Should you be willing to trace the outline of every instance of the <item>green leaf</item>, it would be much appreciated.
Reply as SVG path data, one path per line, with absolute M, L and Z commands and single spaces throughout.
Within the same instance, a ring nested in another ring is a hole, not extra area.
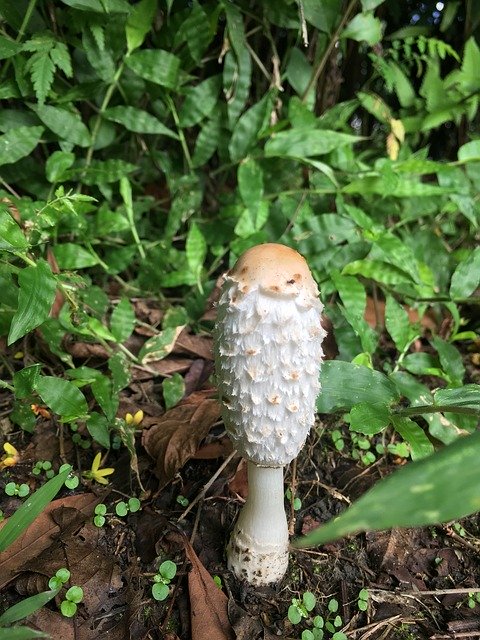
M 242 238 L 247 238 L 260 231 L 268 219 L 269 211 L 269 202 L 266 200 L 262 200 L 256 205 L 254 210 L 247 208 L 241 214 L 234 228 L 235 234 Z
M 20 227 L 10 213 L 8 207 L 5 203 L 0 203 L 0 250 L 4 251 L 8 251 L 16 253 L 24 252 L 28 249 L 29 245 Z
M 159 49 L 146 49 L 134 53 L 126 59 L 126 65 L 139 76 L 151 82 L 174 90 L 178 84 L 179 74 L 181 63 L 180 58 L 173 54 L 167 51 Z
M 41 608 L 51 600 L 59 593 L 60 589 L 51 589 L 53 590 L 46 591 L 36 594 L 21 601 L 7 609 L 0 617 L 0 625 L 4 626 L 9 625 L 25 618 L 32 614 Z
M 75 173 L 82 176 L 82 180 L 87 186 L 116 182 L 124 176 L 137 170 L 137 166 L 133 164 L 120 159 L 111 159 L 104 161 L 94 160 L 87 169 L 78 169 Z
M 372 13 L 359 13 L 353 18 L 341 33 L 341 38 L 349 38 L 360 42 L 364 41 L 372 46 L 376 44 L 381 40 L 382 34 L 382 24 L 380 20 L 374 17 Z
M 189 230 L 186 241 L 186 256 L 189 269 L 196 275 L 198 275 L 203 266 L 207 251 L 207 243 L 204 236 L 196 223 L 192 223 Z
M 172 351 L 178 336 L 183 329 L 183 325 L 178 327 L 171 327 L 167 328 L 146 342 L 140 351 L 138 356 L 142 363 L 146 363 L 152 361 L 159 360 L 167 356 Z
M 392 118 L 392 115 L 390 109 L 387 104 L 383 101 L 381 97 L 374 93 L 370 92 L 368 93 L 359 91 L 356 95 L 362 106 L 370 113 L 381 122 L 388 125 Z
M 53 252 L 60 268 L 66 270 L 80 269 L 90 267 L 98 264 L 99 260 L 97 257 L 80 245 L 73 243 L 65 243 L 54 247 L 53 248 Z
M 118 394 L 113 392 L 112 387 L 112 381 L 107 376 L 100 374 L 91 384 L 92 391 L 95 398 L 109 421 L 113 421 L 118 408 L 119 402 Z
M 63 175 L 73 164 L 75 160 L 75 156 L 73 153 L 64 151 L 54 151 L 49 157 L 46 162 L 45 169 L 47 179 L 51 184 L 62 180 Z
M 395 429 L 410 446 L 412 459 L 415 461 L 430 455 L 435 451 L 432 443 L 426 435 L 422 428 L 415 422 L 407 417 L 391 415 L 391 421 Z
M 330 275 L 335 286 L 344 304 L 340 310 L 361 340 L 362 348 L 365 352 L 371 353 L 376 349 L 378 338 L 373 329 L 369 326 L 364 317 L 367 299 L 365 288 L 363 284 L 355 277 L 342 275 L 334 272 Z
M 54 77 L 55 66 L 50 56 L 49 51 L 39 51 L 33 55 L 29 62 L 31 77 L 36 97 L 39 105 L 43 105 L 52 85 Z
M 108 361 L 108 365 L 112 375 L 112 394 L 116 394 L 128 385 L 131 378 L 131 374 L 129 364 L 124 355 L 120 351 L 111 357 Z
M 57 282 L 47 262 L 43 260 L 39 260 L 36 266 L 30 266 L 23 269 L 18 276 L 19 288 L 18 306 L 12 321 L 8 338 L 8 345 L 13 343 L 41 324 L 47 319 L 55 297 Z
M 127 43 L 127 48 L 129 54 L 142 45 L 151 28 L 157 9 L 157 0 L 140 0 L 133 8 L 127 19 L 125 27 Z
M 480 414 L 480 385 L 474 384 L 468 384 L 459 388 L 447 389 L 438 389 L 434 395 L 434 404 L 440 406 L 447 406 L 451 407 L 451 411 L 454 412 L 454 407 L 461 407 L 473 409 Z
M 465 368 L 463 364 L 462 357 L 458 349 L 453 345 L 445 341 L 438 336 L 435 336 L 431 341 L 432 344 L 437 351 L 443 371 L 446 373 L 450 380 L 451 386 L 457 387 L 461 386 L 465 375 Z
M 313 130 L 310 128 L 296 128 L 290 130 L 277 133 L 269 140 L 265 146 L 265 153 L 266 157 L 282 156 L 287 157 L 306 158 L 318 155 L 323 155 L 332 151 L 345 145 L 352 144 L 362 139 L 361 137 L 330 130 Z
M 21 52 L 23 49 L 23 44 L 14 41 L 0 34 L 0 60 L 10 58 Z
M 91 437 L 99 444 L 106 449 L 110 449 L 110 433 L 107 418 L 97 412 L 91 412 L 86 422 L 87 429 Z
M 167 410 L 177 405 L 179 401 L 183 398 L 185 391 L 185 383 L 183 377 L 179 373 L 175 373 L 171 378 L 165 378 L 162 383 L 163 396 L 165 404 Z
M 314 26 L 321 31 L 330 34 L 332 31 L 338 18 L 341 7 L 339 0 L 323 0 L 320 2 L 317 0 L 302 0 L 304 14 L 306 21 Z
M 43 127 L 37 126 L 33 127 L 22 126 L 11 129 L 5 134 L 0 136 L 0 166 L 17 162 L 18 160 L 27 156 L 33 151 L 38 144 L 44 131 Z
M 113 310 L 110 322 L 110 328 L 112 333 L 117 341 L 117 342 L 121 343 L 128 339 L 131 335 L 135 326 L 136 319 L 134 309 L 128 299 L 123 297 Z
M 88 406 L 84 396 L 75 384 L 61 378 L 52 376 L 42 376 L 37 381 L 36 386 L 36 390 L 44 402 L 52 411 L 60 416 L 64 422 L 68 422 L 78 418 L 84 417 L 88 412 Z
M 196 0 L 193 4 L 189 10 L 189 14 L 187 18 L 180 28 L 180 31 L 183 35 L 193 60 L 198 64 L 202 57 L 213 37 L 214 33 L 206 13 Z
M 192 157 L 192 164 L 194 168 L 197 168 L 208 162 L 217 149 L 221 138 L 221 126 L 219 119 L 215 118 L 206 122 L 199 134 L 196 141 L 194 151 Z
M 375 435 L 387 427 L 390 421 L 390 413 L 387 406 L 383 405 L 375 405 L 368 402 L 362 402 L 353 406 L 350 412 L 350 429 L 354 431 L 367 435 Z
M 91 137 L 88 129 L 81 119 L 80 114 L 71 112 L 65 109 L 48 105 L 42 105 L 30 105 L 30 107 L 37 115 L 44 124 L 53 132 L 62 139 L 79 146 L 86 147 L 91 144 Z
M 398 351 L 402 353 L 418 333 L 410 323 L 408 314 L 402 306 L 391 296 L 387 294 L 385 309 L 385 325 L 388 332 L 392 338 Z
M 17 626 L 13 628 L 0 628 L 0 640 L 33 640 L 37 638 L 45 638 L 50 639 L 51 637 L 49 634 L 26 627 L 19 627 Z
M 341 274 L 359 275 L 387 285 L 395 285 L 405 283 L 411 283 L 411 279 L 409 275 L 399 268 L 382 261 L 374 260 L 356 260 L 346 265 Z
M 62 487 L 71 470 L 70 466 L 53 478 L 32 494 L 14 514 L 8 519 L 6 523 L 0 531 L 0 552 L 5 551 L 33 522 L 55 496 Z
M 246 207 L 252 211 L 256 211 L 263 197 L 264 188 L 263 181 L 263 173 L 259 164 L 253 158 L 247 158 L 239 164 L 237 174 L 238 186 L 241 197 Z
M 217 102 L 221 84 L 221 76 L 215 75 L 208 78 L 197 85 L 188 89 L 185 95 L 185 99 L 179 112 L 180 126 L 184 128 L 196 125 L 203 119 L 211 114 Z
M 178 135 L 167 127 L 154 116 L 147 112 L 136 107 L 119 105 L 108 109 L 102 115 L 108 120 L 116 122 L 122 125 L 128 130 L 138 133 L 164 135 L 178 140 Z
M 467 257 L 458 264 L 452 276 L 449 293 L 452 298 L 467 298 L 474 292 L 479 285 L 480 281 L 480 247 L 476 247 Z
M 41 365 L 39 364 L 34 364 L 14 373 L 13 382 L 15 390 L 16 399 L 24 399 L 33 393 L 37 381 L 40 375 Z
M 458 159 L 460 162 L 479 161 L 480 159 L 480 140 L 474 140 L 465 144 L 459 148 L 458 153 Z
M 322 366 L 320 377 L 322 389 L 317 400 L 317 412 L 322 413 L 329 413 L 342 410 L 351 410 L 354 405 L 365 401 L 375 406 L 385 406 L 389 405 L 398 398 L 398 392 L 394 384 L 382 373 L 363 366 L 337 360 L 325 362 Z
M 295 542 L 293 546 L 304 547 L 320 545 L 343 536 L 369 530 L 379 530 L 395 527 L 416 527 L 459 519 L 480 510 L 480 499 L 478 489 L 480 482 L 480 466 L 478 462 L 478 453 L 480 446 L 480 432 L 459 439 L 439 452 L 424 459 L 410 464 L 380 481 L 342 514 L 322 527 Z
M 373 10 L 378 6 L 384 2 L 386 0 L 361 0 L 362 8 L 364 12 Z
M 236 124 L 231 137 L 228 148 L 231 159 L 234 162 L 238 161 L 245 157 L 255 142 L 260 131 L 268 119 L 269 114 L 272 103 L 272 95 L 268 92 L 259 102 L 251 107 L 241 116 Z
M 128 13 L 131 11 L 131 7 L 126 0 L 60 0 L 65 4 L 75 9 L 82 11 L 90 11 L 103 14 L 114 13 Z

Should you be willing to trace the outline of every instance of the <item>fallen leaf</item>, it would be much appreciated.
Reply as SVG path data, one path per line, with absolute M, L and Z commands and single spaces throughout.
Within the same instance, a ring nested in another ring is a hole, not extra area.
M 216 441 L 211 442 L 200 447 L 193 457 L 195 459 L 205 459 L 203 460 L 215 459 L 221 457 L 227 457 L 231 454 L 233 447 L 231 440 L 227 437 L 224 437 Z
M 155 473 L 160 482 L 160 488 L 166 485 L 174 476 L 177 472 L 197 451 L 201 442 L 206 436 L 212 426 L 220 417 L 220 405 L 216 399 L 206 399 L 197 404 L 185 404 L 179 405 L 168 411 L 149 429 L 143 431 L 142 443 L 148 453 L 156 462 Z
M 248 488 L 247 465 L 245 459 L 241 459 L 237 467 L 235 474 L 228 483 L 229 490 L 232 494 L 237 495 L 245 499 L 247 498 L 248 494 Z
M 192 640 L 234 640 L 235 634 L 228 618 L 228 598 L 217 586 L 208 572 L 199 559 L 190 543 L 185 540 L 185 550 L 192 567 L 188 575 L 188 583 L 190 602 L 191 624 L 191 632 Z
M 201 358 L 208 360 L 213 360 L 213 339 L 209 336 L 189 334 L 187 330 L 185 328 L 177 338 L 175 345 L 174 352 L 177 353 L 185 351 L 196 355 Z
M 61 506 L 72 507 L 83 514 L 85 519 L 92 515 L 95 507 L 101 499 L 91 493 L 71 496 L 52 501 L 45 509 L 15 542 L 10 545 L 0 556 L 0 588 L 9 583 L 19 572 L 24 565 L 38 556 L 49 547 L 61 531 L 61 527 L 51 517 L 52 513 Z M 0 529 L 7 523 L 8 519 L 0 523 Z

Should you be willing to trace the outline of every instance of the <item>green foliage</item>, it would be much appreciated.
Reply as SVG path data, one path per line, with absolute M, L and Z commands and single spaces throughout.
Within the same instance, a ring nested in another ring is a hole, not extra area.
M 175 563 L 167 559 L 160 564 L 157 574 L 155 574 L 153 578 L 154 584 L 152 587 L 152 595 L 155 600 L 162 601 L 166 599 L 170 592 L 170 584 L 177 572 L 177 567 Z

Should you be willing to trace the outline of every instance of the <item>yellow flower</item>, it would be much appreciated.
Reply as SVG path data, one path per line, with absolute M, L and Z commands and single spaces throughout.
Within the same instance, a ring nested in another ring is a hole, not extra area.
M 114 468 L 100 468 L 101 457 L 101 452 L 98 452 L 95 457 L 92 463 L 91 470 L 83 472 L 83 476 L 87 478 L 95 481 L 101 484 L 107 485 L 108 481 L 104 476 L 110 475 L 115 472 Z
M 126 424 L 128 425 L 133 424 L 137 426 L 142 422 L 144 415 L 143 411 L 142 410 L 138 410 L 133 416 L 131 413 L 126 413 L 125 420 Z
M 14 446 L 7 442 L 3 444 L 3 449 L 5 450 L 5 454 L 3 454 L 0 460 L 0 469 L 4 469 L 4 468 L 13 466 L 19 462 L 20 457 L 19 453 Z

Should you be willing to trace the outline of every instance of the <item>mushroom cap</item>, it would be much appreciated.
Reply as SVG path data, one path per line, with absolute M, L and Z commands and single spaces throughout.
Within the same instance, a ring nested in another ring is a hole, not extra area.
M 221 296 L 219 301 L 214 345 L 218 386 L 223 403 L 223 417 L 228 433 L 240 454 L 254 463 L 265 466 L 283 466 L 297 456 L 315 419 L 315 401 L 320 388 L 318 377 L 323 355 L 321 343 L 326 333 L 321 324 L 322 305 L 318 297 L 318 289 L 303 257 L 291 248 L 275 244 L 266 244 L 254 247 L 243 254 L 231 271 L 226 274 Z

